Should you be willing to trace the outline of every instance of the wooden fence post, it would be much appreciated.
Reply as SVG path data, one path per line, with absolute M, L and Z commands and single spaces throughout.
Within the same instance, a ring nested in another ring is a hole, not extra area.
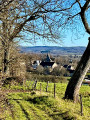
M 48 85 L 49 81 L 47 81 L 46 92 L 48 92 Z
M 34 89 L 36 89 L 37 83 L 37 79 L 35 82 Z
M 80 95 L 80 105 L 81 117 L 83 114 L 83 108 L 82 99 L 82 95 Z
M 56 97 L 56 93 L 55 95 L 56 89 L 56 84 L 54 82 L 54 98 Z
M 41 89 L 42 83 L 40 83 L 40 92 L 41 94 Z
M 38 80 L 35 80 L 32 86 L 32 89 L 36 89 L 37 81 Z

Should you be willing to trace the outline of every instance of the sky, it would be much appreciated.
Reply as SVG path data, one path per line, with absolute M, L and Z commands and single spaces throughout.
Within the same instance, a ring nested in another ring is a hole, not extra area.
M 24 42 L 18 43 L 22 46 L 54 46 L 67 47 L 80 46 L 87 46 L 88 42 L 88 38 L 89 36 L 86 32 L 84 35 L 77 39 L 72 39 L 71 34 L 70 32 L 68 37 L 68 32 L 65 38 L 61 38 L 62 40 L 63 41 L 59 44 L 53 43 L 51 43 L 47 41 L 39 40 L 35 43 L 32 44 L 28 42 Z
M 74 34 L 73 31 L 67 30 L 67 31 L 65 34 L 63 31 L 63 36 L 65 37 L 61 37 L 59 41 L 63 41 L 62 42 L 58 42 L 61 44 L 52 43 L 46 40 L 44 41 L 42 37 L 40 40 L 37 38 L 37 42 L 32 44 L 28 42 L 21 42 L 23 41 L 19 42 L 20 45 L 25 46 L 58 46 L 65 47 L 80 46 L 87 46 L 88 42 L 88 37 L 90 37 L 85 31 L 85 29 L 80 19 L 79 18 L 80 22 L 80 25 L 79 22 L 78 23 L 77 27 L 78 25 L 78 31 L 80 31 L 84 34 L 82 35 L 80 35 L 79 38 L 75 39 L 75 37 L 74 39 L 75 35 L 74 36 L 73 38 L 72 36 L 72 32 Z M 90 10 L 90 9 L 88 10 L 89 12 L 87 12 L 87 15 L 86 13 L 88 20 L 87 18 L 89 25 L 90 23 L 90 19 L 89 14 Z M 76 4 L 75 8 L 77 8 L 76 12 L 78 9 L 79 11 L 77 4 Z M 26 36 L 29 40 L 29 36 L 31 35 L 26 35 Z M 75 11 L 71 13 L 74 14 L 76 14 L 74 12 L 76 11 L 72 10 Z M 78 20 L 78 16 L 76 20 L 79 21 Z M 83 0 L 82 0 L 82 4 L 83 4 Z M 76 25 L 75 23 L 74 27 L 75 29 L 75 25 Z M 40 29 L 42 30 L 41 27 Z M 75 20 L 74 22 L 76 22 Z

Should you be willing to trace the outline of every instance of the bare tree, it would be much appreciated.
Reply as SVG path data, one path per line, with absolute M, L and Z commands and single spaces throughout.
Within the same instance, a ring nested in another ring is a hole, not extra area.
M 0 37 L 1 45 L 3 49 L 3 56 L 2 54 L 3 60 L 3 72 L 4 74 L 8 74 L 8 65 L 10 57 L 10 53 L 11 47 L 14 41 L 19 39 L 19 37 L 22 38 L 22 35 L 24 39 L 24 35 L 28 35 L 29 32 L 31 38 L 29 38 L 29 41 L 32 37 L 33 38 L 31 42 L 36 42 L 34 41 L 38 38 L 35 38 L 35 33 L 38 36 L 43 36 L 41 37 L 46 38 L 50 40 L 52 38 L 53 40 L 51 41 L 55 41 L 55 39 L 54 38 L 58 37 L 57 36 L 54 31 L 52 34 L 51 26 L 49 22 L 50 20 L 50 16 L 48 19 L 48 16 L 46 21 L 46 16 L 45 14 L 50 12 L 51 11 L 47 11 L 46 6 L 48 6 L 49 8 L 50 1 L 44 1 L 38 2 L 33 0 L 29 1 L 21 0 L 22 1 L 15 0 L 11 1 L 7 0 L 7 2 L 3 2 L 3 0 L 1 3 L 4 7 L 1 8 L 0 19 L 0 28 L 1 26 L 0 33 Z
M 65 99 L 71 99 L 75 101 L 73 102 L 77 102 L 78 101 L 79 91 L 83 80 L 87 72 L 90 67 L 90 39 L 89 37 L 89 42 L 87 47 L 77 67 L 71 79 L 68 84 L 65 94 Z M 82 2 L 81 4 L 79 0 L 76 0 L 77 3 L 79 7 L 80 11 L 78 14 L 80 15 L 81 19 L 82 22 L 84 26 L 87 33 L 90 34 L 90 27 L 88 23 L 89 23 L 88 20 L 87 15 L 86 17 L 87 13 L 86 12 L 87 12 L 88 9 L 90 12 L 90 0 L 85 0 L 82 6 Z M 84 14 L 86 13 L 86 15 Z

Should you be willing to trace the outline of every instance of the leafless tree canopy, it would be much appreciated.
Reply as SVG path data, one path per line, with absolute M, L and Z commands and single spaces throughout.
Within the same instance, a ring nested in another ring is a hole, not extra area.
M 88 22 L 90 17 L 89 17 L 88 13 L 90 10 L 89 0 L 80 0 L 82 1 L 76 0 L 71 1 L 69 0 L 19 0 L 21 1 L 15 0 L 6 0 L 4 1 L 2 0 L 0 4 L 0 18 L 1 24 L 7 20 L 9 25 L 7 26 L 9 30 L 9 39 L 13 40 L 16 37 L 22 37 L 23 34 L 23 37 L 27 36 L 25 39 L 27 38 L 27 40 L 33 39 L 35 43 L 35 40 L 39 39 L 39 36 L 43 36 L 42 37 L 55 42 L 55 40 L 59 38 L 60 36 L 61 31 L 67 26 L 70 30 L 71 27 L 69 26 L 72 25 L 74 30 L 76 29 L 76 31 L 79 30 L 80 32 L 81 24 L 79 27 L 78 24 L 80 19 L 82 19 L 83 24 L 87 32 L 90 33 L 90 28 Z M 86 11 L 86 16 L 85 14 Z M 76 25 L 77 23 L 77 27 Z M 37 37 L 38 35 L 38 39 Z M 1 33 L 2 35 L 2 32 Z

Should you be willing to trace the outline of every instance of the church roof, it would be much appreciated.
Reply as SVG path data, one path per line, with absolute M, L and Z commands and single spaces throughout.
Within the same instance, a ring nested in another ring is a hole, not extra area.
M 44 67 L 48 67 L 46 66 L 52 67 L 55 62 L 50 59 L 50 55 L 48 53 L 46 57 L 40 64 L 41 65 Z
M 51 58 L 50 60 L 50 55 L 48 53 L 46 57 L 44 60 L 44 62 L 52 62 Z
M 43 66 L 43 67 L 48 66 L 52 67 L 54 63 L 55 62 L 45 62 L 43 61 L 39 64 Z

